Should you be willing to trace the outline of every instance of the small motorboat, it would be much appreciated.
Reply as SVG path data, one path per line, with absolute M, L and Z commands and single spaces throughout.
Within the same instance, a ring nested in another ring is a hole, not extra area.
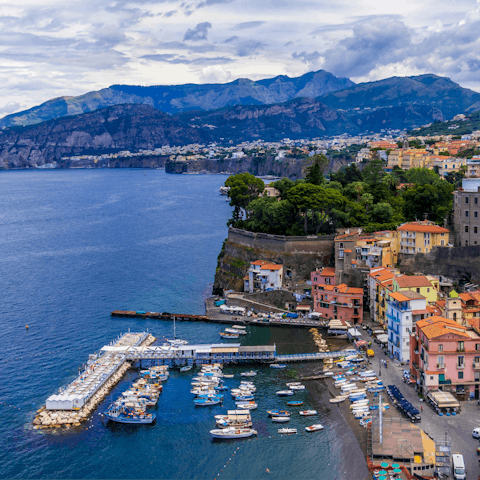
M 270 368 L 275 369 L 284 369 L 288 366 L 285 364 L 270 364 Z
M 222 338 L 231 339 L 237 339 L 239 338 L 239 334 L 238 333 L 224 332 L 219 332 L 219 334 Z
M 286 383 L 286 385 L 287 387 L 301 385 L 301 382 L 288 382 L 290 383 Z
M 213 388 L 217 391 L 227 391 L 228 389 L 229 388 L 223 385 L 218 385 L 220 386 L 216 386 Z
M 298 413 L 302 416 L 312 416 L 317 415 L 317 411 L 315 410 L 304 410 L 306 411 L 301 411 Z
M 345 396 L 337 396 L 339 397 L 335 397 L 329 400 L 331 404 L 332 403 L 339 403 L 343 402 L 346 398 Z
M 302 401 L 289 401 L 288 403 L 287 401 L 287 406 L 299 406 L 303 405 L 304 402 Z
M 275 393 L 279 396 L 290 396 L 294 395 L 295 392 L 292 390 L 280 390 L 282 391 L 278 391 Z
M 195 406 L 206 406 L 215 405 L 220 403 L 224 400 L 221 398 L 195 398 L 194 401 Z
M 257 375 L 257 372 L 252 370 L 252 371 L 243 372 L 242 371 L 240 375 L 243 376 L 252 377 Z
M 186 365 L 188 366 L 181 367 L 180 370 L 181 372 L 185 372 L 190 370 L 192 369 L 192 365 Z
M 230 328 L 226 328 L 225 331 L 227 333 L 236 334 L 237 336 L 240 335 L 246 335 L 247 333 L 246 331 L 238 329 Z
M 277 417 L 290 417 L 290 412 L 281 410 L 267 410 L 267 414 L 272 417 L 274 416 Z
M 251 410 L 256 409 L 258 406 L 258 404 L 252 401 L 248 402 L 244 402 L 236 402 L 236 406 L 240 409 L 244 409 Z
M 254 396 L 252 395 L 240 395 L 235 397 L 235 400 L 238 401 L 242 402 L 243 401 L 250 401 L 254 400 Z
M 334 374 L 333 372 L 329 371 L 325 372 L 324 371 L 324 376 L 329 377 L 329 376 L 333 376 Z
M 316 424 L 314 425 L 313 425 L 305 427 L 305 430 L 308 432 L 312 432 L 324 429 L 324 427 L 320 424 Z
M 305 386 L 300 384 L 301 385 L 291 385 L 290 384 L 289 389 L 294 390 L 305 390 L 306 388 Z
M 210 434 L 214 437 L 212 438 L 224 439 L 245 438 L 250 437 L 257 434 L 257 431 L 251 428 L 239 428 L 229 427 L 231 428 L 219 429 L 210 430 Z
M 234 378 L 234 374 L 223 374 L 223 378 Z
M 297 429 L 295 428 L 280 428 L 282 429 L 278 429 L 278 433 L 281 434 L 295 434 L 297 433 Z
M 271 417 L 272 422 L 281 423 L 285 423 L 290 421 L 290 417 L 286 416 L 277 417 L 275 416 L 273 417 Z

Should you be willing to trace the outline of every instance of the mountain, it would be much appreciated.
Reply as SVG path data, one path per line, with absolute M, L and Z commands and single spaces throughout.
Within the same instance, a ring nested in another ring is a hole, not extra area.
M 456 136 L 470 134 L 474 131 L 480 130 L 480 105 L 478 105 L 479 110 L 468 114 L 463 119 L 444 122 L 437 122 L 433 123 L 427 127 L 419 128 L 408 132 L 409 135 L 414 136 L 452 135 Z
M 358 84 L 340 91 L 330 93 L 317 98 L 321 102 L 332 108 L 346 110 L 370 108 L 371 109 L 390 106 L 421 105 L 426 105 L 439 109 L 444 119 L 450 119 L 457 114 L 466 112 L 470 109 L 475 109 L 475 105 L 480 101 L 480 94 L 476 92 L 462 87 L 448 78 L 438 76 L 431 74 L 408 77 L 394 77 L 378 81 Z
M 346 133 L 354 135 L 368 131 L 378 132 L 384 129 L 403 129 L 443 120 L 442 113 L 436 108 L 426 105 L 410 105 L 380 108 L 366 111 L 341 111 L 330 108 L 317 99 L 301 98 L 283 103 L 263 106 L 235 106 L 207 112 L 203 111 L 186 112 L 176 115 L 177 118 L 202 131 L 211 131 L 212 137 L 218 140 L 223 138 L 237 142 L 259 139 L 268 140 L 278 140 L 284 138 L 312 138 Z
M 338 78 L 330 73 L 321 70 L 293 78 L 282 76 L 256 81 L 241 79 L 225 84 L 193 84 L 162 86 L 142 86 L 116 85 L 75 97 L 58 97 L 25 111 L 9 115 L 0 120 L 0 126 L 29 125 L 65 116 L 90 112 L 100 108 L 121 104 L 146 104 L 164 112 L 172 114 L 195 109 L 211 110 L 234 105 L 259 105 L 277 103 L 300 97 L 318 97 L 342 89 L 353 86 L 353 82 L 346 78 Z
M 109 153 L 124 150 L 137 151 L 141 149 L 151 149 L 167 144 L 181 145 L 206 141 L 200 131 L 167 114 L 147 105 L 116 105 L 85 114 L 60 118 L 32 126 L 8 128 L 0 131 L 0 167 L 9 168 L 32 165 L 40 165 L 59 160 L 62 156 L 81 155 L 96 153 Z

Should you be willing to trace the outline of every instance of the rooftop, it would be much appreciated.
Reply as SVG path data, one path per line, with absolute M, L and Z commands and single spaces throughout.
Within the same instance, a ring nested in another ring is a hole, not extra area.
M 396 281 L 400 288 L 423 287 L 432 287 L 431 283 L 426 276 L 420 275 L 398 275 L 393 279 Z
M 396 231 L 408 231 L 430 233 L 449 233 L 448 229 L 435 225 L 430 222 L 425 222 L 420 221 L 416 222 L 412 222 L 406 223 L 398 227 Z

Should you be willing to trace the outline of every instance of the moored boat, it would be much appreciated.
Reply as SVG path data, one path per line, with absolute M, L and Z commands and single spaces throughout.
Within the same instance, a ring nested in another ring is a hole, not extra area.
M 253 371 L 241 372 L 240 376 L 241 375 L 242 376 L 253 377 L 251 376 L 256 376 L 257 374 L 257 372 L 252 370 Z
M 237 339 L 239 338 L 239 334 L 238 333 L 220 332 L 219 331 L 219 335 L 223 338 L 232 339 Z
M 137 411 L 131 408 L 122 405 L 112 404 L 103 415 L 109 420 L 117 423 L 132 424 L 150 424 L 154 422 L 156 418 L 156 413 L 148 413 L 140 411 Z
M 249 428 L 235 428 L 231 428 L 219 429 L 214 429 L 209 432 L 214 437 L 212 438 L 225 439 L 246 438 L 257 434 L 256 430 Z
M 270 364 L 270 368 L 275 369 L 285 369 L 287 365 L 285 364 Z
M 181 367 L 180 370 L 181 372 L 185 372 L 190 370 L 192 369 L 192 365 L 188 365 L 188 366 Z
M 271 417 L 272 422 L 281 423 L 285 423 L 290 421 L 290 417 L 284 416 L 279 417 L 273 416 L 275 417 Z
M 317 424 L 313 425 L 305 427 L 305 430 L 308 432 L 312 432 L 316 431 L 321 430 L 324 428 L 321 424 Z
M 291 390 L 304 390 L 307 388 L 303 385 L 290 385 L 289 388 Z
M 288 403 L 287 401 L 287 406 L 299 406 L 303 405 L 304 402 L 302 401 L 289 401 Z
M 317 411 L 315 410 L 304 410 L 306 411 L 301 411 L 298 413 L 302 416 L 312 416 L 317 415 Z
M 283 417 L 288 417 L 290 416 L 290 412 L 282 410 L 267 410 L 267 414 L 272 417 L 274 416 L 276 417 L 280 417 L 285 416 Z
M 297 433 L 297 429 L 295 428 L 280 428 L 282 429 L 278 429 L 278 433 L 281 434 L 295 434 Z
M 290 396 L 294 395 L 294 391 L 292 390 L 280 390 L 282 391 L 278 391 L 275 393 L 279 396 Z

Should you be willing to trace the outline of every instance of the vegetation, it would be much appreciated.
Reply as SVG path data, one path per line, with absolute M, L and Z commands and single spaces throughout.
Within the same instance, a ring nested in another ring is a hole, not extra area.
M 293 180 L 284 178 L 272 184 L 279 192 L 279 198 L 263 196 L 264 183 L 250 174 L 233 175 L 227 179 L 226 185 L 231 187 L 229 194 L 234 211 L 228 224 L 251 231 L 282 235 L 309 235 L 330 234 L 340 227 L 362 227 L 368 232 L 393 228 L 406 221 L 429 219 L 441 224 L 452 208 L 454 184 L 458 181 L 457 177 L 447 180 L 443 179 L 434 171 L 422 168 L 416 168 L 406 171 L 397 168 L 388 174 L 384 172 L 384 162 L 376 155 L 361 172 L 354 164 L 330 176 L 330 180 L 326 180 L 323 175 L 325 160 L 319 155 L 307 170 L 305 179 Z M 407 184 L 402 189 L 399 184 Z
M 445 135 L 453 135 L 458 136 L 472 133 L 472 131 L 480 129 L 480 110 L 467 115 L 465 119 L 461 120 L 441 122 L 436 122 L 427 127 L 413 130 L 407 134 L 411 135 L 420 136 Z

